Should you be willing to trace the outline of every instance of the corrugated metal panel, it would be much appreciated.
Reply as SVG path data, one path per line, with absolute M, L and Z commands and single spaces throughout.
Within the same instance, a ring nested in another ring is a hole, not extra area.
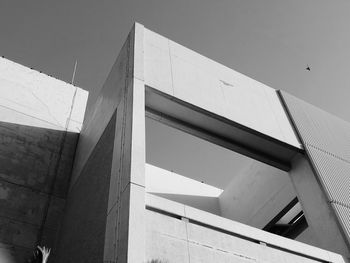
M 309 154 L 314 163 L 319 174 L 320 179 L 324 185 L 327 190 L 329 197 L 330 201 L 336 201 L 346 205 L 350 205 L 350 163 L 341 160 L 321 150 L 314 148 L 310 145 L 308 145 L 307 148 Z
M 344 121 L 320 109 L 284 92 L 280 92 L 298 132 L 301 140 L 315 170 L 319 179 L 323 185 L 328 198 L 334 209 L 345 234 L 350 243 L 350 123 Z
M 333 203 L 332 205 L 334 208 L 338 216 L 341 220 L 342 223 L 343 221 L 343 227 L 349 243 L 350 241 L 350 208 L 345 207 L 341 205 Z
M 281 92 L 295 123 L 304 143 L 312 145 L 349 162 L 350 162 L 350 123 L 343 120 L 314 106 L 284 92 Z

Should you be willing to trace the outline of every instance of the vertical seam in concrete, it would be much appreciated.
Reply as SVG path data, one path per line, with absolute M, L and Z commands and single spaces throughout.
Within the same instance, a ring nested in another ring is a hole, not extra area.
M 188 254 L 188 261 L 189 263 L 191 262 L 190 257 L 190 253 L 189 242 L 188 227 L 189 220 L 185 220 L 184 222 L 185 222 L 186 235 L 186 239 Z
M 281 133 L 281 135 L 282 135 L 285 142 L 288 142 L 288 140 L 284 133 L 284 132 L 276 115 L 273 109 L 270 99 L 267 94 L 265 88 L 262 89 L 265 96 L 267 100 L 269 107 L 270 108 L 274 118 Z M 278 92 L 276 89 L 275 92 L 277 96 L 278 97 L 279 97 Z M 283 104 L 282 107 L 283 109 Z
M 297 127 L 293 119 L 285 101 L 282 94 L 280 90 L 276 90 L 276 93 L 282 107 L 286 115 L 287 119 L 289 122 L 292 128 L 292 130 L 294 134 L 297 139 L 299 144 L 305 148 L 304 146 L 304 142 L 303 144 L 301 136 L 299 133 L 297 129 Z
M 171 53 L 171 48 L 169 39 L 167 39 L 168 46 L 168 50 L 170 62 L 170 68 L 171 78 L 172 94 L 173 92 L 172 96 L 175 96 L 174 80 L 173 75 L 173 67 Z
M 123 116 L 121 128 L 122 129 L 121 136 L 121 145 L 120 152 L 121 150 L 120 158 L 119 162 L 120 164 L 118 171 L 118 175 L 117 184 L 118 184 L 117 191 L 117 208 L 116 206 L 117 216 L 116 220 L 115 239 L 116 239 L 115 244 L 116 249 L 114 252 L 114 256 L 113 254 L 114 259 L 118 260 L 118 253 L 117 253 L 119 241 L 119 236 L 118 232 L 119 232 L 120 219 L 121 199 L 120 201 L 121 195 L 122 179 L 122 175 L 124 167 L 123 162 L 125 151 L 124 153 L 126 123 L 127 115 L 127 110 L 128 88 L 129 74 L 130 52 L 130 48 L 131 42 L 129 37 L 129 42 L 127 48 L 127 57 L 125 77 L 123 100 L 123 108 L 122 112 Z M 116 128 L 118 124 L 116 122 Z M 118 115 L 118 111 L 117 109 L 117 113 Z

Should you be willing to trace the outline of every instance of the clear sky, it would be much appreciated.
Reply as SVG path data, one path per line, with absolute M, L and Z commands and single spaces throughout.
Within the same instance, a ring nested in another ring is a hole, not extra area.
M 214 0 L 79 0 L 34 0 L 30 1 L 16 0 L 0 0 L 0 55 L 49 74 L 70 82 L 75 60 L 79 60 L 76 78 L 76 85 L 89 90 L 93 99 L 101 87 L 134 21 L 138 21 L 150 29 L 223 64 L 247 75 L 274 88 L 285 90 L 343 118 L 350 121 L 350 108 L 347 103 L 350 97 L 350 1 L 346 0 L 292 0 L 288 1 L 278 0 Z M 309 64 L 311 71 L 304 70 Z
M 350 108 L 348 104 L 350 97 L 350 0 L 344 0 L 214 0 L 40 0 L 0 0 L 0 55 L 69 82 L 71 78 L 75 60 L 79 60 L 75 84 L 89 91 L 93 99 L 101 87 L 134 21 L 140 22 L 148 28 L 204 55 L 270 86 L 277 89 L 283 89 L 350 122 Z M 306 70 L 307 65 L 311 66 L 311 71 Z

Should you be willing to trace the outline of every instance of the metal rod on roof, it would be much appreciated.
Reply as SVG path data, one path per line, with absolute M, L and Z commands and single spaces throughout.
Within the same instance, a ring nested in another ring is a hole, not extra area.
M 77 61 L 76 59 L 73 73 L 71 84 L 74 85 L 75 76 L 77 67 Z

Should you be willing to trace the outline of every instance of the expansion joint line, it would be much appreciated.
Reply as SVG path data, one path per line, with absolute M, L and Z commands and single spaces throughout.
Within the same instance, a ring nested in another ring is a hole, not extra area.
M 119 235 L 120 225 L 121 209 L 121 205 L 122 183 L 122 178 L 124 167 L 124 161 L 123 163 L 125 152 L 125 137 L 127 121 L 128 97 L 128 81 L 130 76 L 129 72 L 130 54 L 130 44 L 131 46 L 130 39 L 127 48 L 127 58 L 125 70 L 125 75 L 123 101 L 122 110 L 121 115 L 122 113 L 122 121 L 121 128 L 122 130 L 120 140 L 121 140 L 120 149 L 120 153 L 118 174 L 117 185 L 118 183 L 117 190 L 117 203 L 116 212 L 117 212 L 115 232 L 115 240 L 116 238 L 115 245 L 114 257 L 118 262 L 118 257 Z M 116 120 L 118 115 L 119 111 L 117 107 L 116 114 Z M 116 130 L 118 127 L 118 123 L 116 123 Z M 115 138 L 115 140 L 117 139 L 119 138 Z
M 191 262 L 190 257 L 189 239 L 188 231 L 188 227 L 189 219 L 187 218 L 182 217 L 182 221 L 185 223 L 186 237 L 187 246 L 188 254 L 188 261 L 189 263 Z

